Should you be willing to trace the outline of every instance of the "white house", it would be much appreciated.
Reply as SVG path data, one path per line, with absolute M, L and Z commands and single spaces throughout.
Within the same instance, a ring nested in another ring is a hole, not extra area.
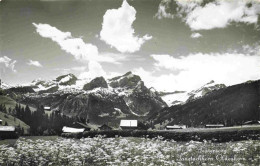
M 62 132 L 67 133 L 80 133 L 85 131 L 85 129 L 83 128 L 76 128 L 68 127 L 64 126 L 62 129 Z
M 0 132 L 14 132 L 15 131 L 15 127 L 13 126 L 0 126 Z
M 47 106 L 44 106 L 44 110 L 49 111 L 51 110 L 51 108 Z
M 225 126 L 222 124 L 206 124 L 205 127 L 208 128 L 220 128 Z
M 166 130 L 180 129 L 185 129 L 188 127 L 185 125 L 174 125 L 172 126 L 166 126 Z
M 123 129 L 136 129 L 138 126 L 138 121 L 136 120 L 121 120 L 120 123 L 120 127 Z
M 1 139 L 12 139 L 17 138 L 17 135 L 16 130 L 14 126 L 0 126 L 0 135 Z

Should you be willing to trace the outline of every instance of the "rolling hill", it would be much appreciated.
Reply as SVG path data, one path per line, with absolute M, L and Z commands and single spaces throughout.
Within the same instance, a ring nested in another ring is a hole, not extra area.
M 5 95 L 0 95 L 0 105 L 5 105 L 7 109 L 10 108 L 12 109 L 16 107 L 14 106 L 18 103 L 16 101 L 9 97 Z M 37 110 L 33 107 L 30 107 L 31 112 L 32 111 L 33 111 Z M 27 106 L 23 104 L 19 104 L 23 107 L 25 107 Z

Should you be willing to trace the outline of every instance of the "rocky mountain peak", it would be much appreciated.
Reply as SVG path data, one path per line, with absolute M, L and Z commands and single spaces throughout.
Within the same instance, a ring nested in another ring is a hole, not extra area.
M 227 87 L 223 84 L 216 84 L 214 80 L 211 80 L 211 81 L 200 88 L 196 90 L 191 91 L 189 94 L 190 97 L 189 97 L 188 101 L 195 100 L 193 99 L 199 98 L 205 95 L 206 95 L 211 92 L 215 90 L 222 89 L 220 88 L 225 88 Z
M 108 85 L 105 79 L 103 78 L 105 77 L 98 77 L 94 79 L 88 83 L 84 85 L 83 90 L 92 90 L 99 87 L 106 88 L 108 88 Z
M 71 74 L 68 74 L 57 77 L 55 81 L 59 83 L 61 85 L 71 85 L 75 84 L 78 79 L 77 78 L 75 75 L 70 73 Z
M 126 73 L 122 76 L 127 76 L 132 74 L 132 72 L 130 71 Z
M 134 88 L 138 85 L 142 83 L 139 83 L 141 80 L 140 76 L 136 75 L 135 75 L 131 72 L 127 72 L 127 73 L 121 76 L 117 77 L 115 77 L 109 80 L 110 81 L 109 85 L 114 88 L 130 88 L 128 89 Z

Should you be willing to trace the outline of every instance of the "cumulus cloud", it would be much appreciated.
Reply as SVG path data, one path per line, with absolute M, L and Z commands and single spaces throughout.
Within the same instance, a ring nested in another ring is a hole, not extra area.
M 192 33 L 191 36 L 191 38 L 199 38 L 203 36 L 199 33 Z
M 227 26 L 232 22 L 241 22 L 249 24 L 257 23 L 258 17 L 259 12 L 260 14 L 260 4 L 252 1 L 252 5 L 248 5 L 247 1 L 237 0 L 226 1 L 224 0 L 217 0 L 206 4 L 205 6 L 201 6 L 201 2 L 196 3 L 194 2 L 190 3 L 186 1 L 179 1 L 177 2 L 180 7 L 180 12 L 184 13 L 184 20 L 189 27 L 193 30 L 209 30 L 215 28 L 223 28 Z
M 100 32 L 100 39 L 106 42 L 110 46 L 115 48 L 119 51 L 123 53 L 127 52 L 132 53 L 138 51 L 142 45 L 143 44 L 148 40 L 152 39 L 152 36 L 146 35 L 142 37 L 139 37 L 134 35 L 135 31 L 132 26 L 132 25 L 136 18 L 136 12 L 135 8 L 129 5 L 126 0 L 124 0 L 121 7 L 117 9 L 111 9 L 107 10 L 103 17 L 102 29 Z
M 79 74 L 86 71 L 88 69 L 87 66 L 76 66 L 78 67 L 64 68 L 57 68 L 53 69 L 53 70 L 61 72 L 63 75 L 70 73 Z
M 27 64 L 31 66 L 39 67 L 43 67 L 42 66 L 39 61 L 28 60 L 30 61 L 27 63 Z
M 97 76 L 104 76 L 108 75 L 104 70 L 101 65 L 100 62 L 104 62 L 116 64 L 120 64 L 119 60 L 120 61 L 122 61 L 125 59 L 120 56 L 114 55 L 116 54 L 111 55 L 107 53 L 101 53 L 101 55 L 98 51 L 98 48 L 94 45 L 89 43 L 85 43 L 82 38 L 74 38 L 71 34 L 70 32 L 64 32 L 48 24 L 44 24 L 38 23 L 40 24 L 33 23 L 33 24 L 36 28 L 36 32 L 41 36 L 45 38 L 48 38 L 57 43 L 61 48 L 61 49 L 74 56 L 74 59 L 82 63 L 84 63 L 88 65 L 88 67 L 82 67 L 67 69 L 61 69 L 60 71 L 63 73 L 74 71 L 77 72 L 81 72 L 80 77 L 80 78 L 84 79 L 89 78 L 93 78 Z M 40 66 L 35 62 L 37 61 L 33 61 L 28 64 L 38 66 L 36 65 Z
M 0 67 L 4 72 L 6 68 L 7 68 L 14 72 L 17 72 L 14 68 L 17 61 L 15 60 L 13 60 L 6 56 L 2 56 L 4 57 L 0 57 Z
M 157 13 L 155 15 L 156 18 L 160 19 L 165 18 L 169 18 L 173 19 L 174 17 L 174 15 L 167 11 L 170 10 L 169 7 L 170 1 L 166 0 L 162 0 L 160 4 L 159 5 Z
M 209 54 L 205 54 L 199 53 L 197 54 L 192 54 L 185 57 L 175 58 L 168 55 L 151 55 L 156 61 L 156 66 L 163 68 L 169 69 L 173 71 L 178 70 L 180 71 L 176 78 L 176 83 L 179 82 L 178 86 L 182 86 L 182 84 L 188 87 L 191 83 L 195 87 L 200 85 L 210 80 L 214 80 L 220 83 L 224 83 L 230 85 L 246 81 L 252 79 L 260 79 L 260 56 L 256 55 L 252 56 L 241 54 L 228 54 L 230 53 L 223 54 L 215 53 Z
M 95 61 L 89 61 L 88 66 L 88 71 L 84 72 L 82 72 L 79 76 L 80 79 L 92 79 L 99 76 L 105 76 L 106 74 L 106 72 L 105 72 L 100 64 L 101 63 L 99 63 Z
M 242 0 L 218 0 L 212 1 L 202 6 L 202 0 L 192 0 L 188 1 L 184 0 L 176 0 L 177 6 L 178 4 L 177 12 L 176 16 L 183 18 L 184 22 L 193 30 L 208 30 L 216 28 L 224 28 L 232 22 L 242 22 L 248 24 L 257 24 L 258 16 L 260 12 L 260 5 L 259 1 L 255 0 L 248 1 Z M 174 18 L 174 16 L 168 12 L 167 14 L 166 10 L 170 8 L 169 7 L 172 1 L 168 0 L 162 0 L 158 8 L 158 11 L 156 15 L 158 19 L 165 18 Z
M 88 61 L 108 62 L 112 63 L 116 63 L 114 59 L 109 57 L 101 56 L 99 55 L 98 48 L 94 45 L 89 43 L 85 43 L 82 38 L 73 38 L 70 32 L 63 32 L 56 28 L 48 24 L 44 24 L 38 23 L 40 24 L 33 23 L 33 24 L 36 28 L 36 32 L 41 36 L 45 38 L 48 38 L 52 40 L 58 44 L 61 48 L 61 49 L 74 56 L 75 59 L 81 62 L 85 62 L 88 63 Z
M 153 72 L 147 71 L 141 68 L 135 69 L 135 72 L 139 74 L 143 78 L 145 82 L 148 86 L 152 86 L 159 90 L 165 90 L 169 91 L 180 90 L 185 90 L 189 91 L 198 88 L 211 80 L 215 80 L 215 82 L 219 83 L 223 83 L 227 85 L 231 85 L 241 83 L 249 80 L 253 80 L 260 79 L 260 56 L 258 55 L 250 56 L 252 55 L 238 54 L 232 54 L 228 53 L 222 54 L 217 53 L 205 54 L 200 53 L 196 54 L 191 54 L 185 57 L 176 58 L 169 55 L 150 55 L 155 61 L 155 67 L 161 69 L 167 69 L 173 73 L 162 74 L 156 77 Z M 176 74 L 172 74 L 175 72 Z

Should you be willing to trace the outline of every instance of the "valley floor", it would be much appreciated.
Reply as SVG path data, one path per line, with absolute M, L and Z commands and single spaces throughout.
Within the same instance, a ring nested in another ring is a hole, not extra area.
M 260 148 L 260 140 L 252 140 L 232 142 L 223 143 L 201 142 L 193 141 L 185 142 L 165 141 L 160 137 L 151 139 L 147 138 L 138 138 L 128 137 L 124 138 L 120 137 L 116 138 L 104 138 L 100 136 L 92 138 L 72 139 L 61 138 L 56 136 L 52 137 L 22 137 L 18 139 L 14 145 L 0 145 L 0 165 L 61 165 L 71 165 L 69 166 L 78 165 L 123 165 L 128 166 L 135 165 L 151 165 L 190 165 L 194 166 L 198 165 L 224 165 L 228 166 L 235 165 L 255 165 L 259 164 L 260 158 L 259 152 Z

